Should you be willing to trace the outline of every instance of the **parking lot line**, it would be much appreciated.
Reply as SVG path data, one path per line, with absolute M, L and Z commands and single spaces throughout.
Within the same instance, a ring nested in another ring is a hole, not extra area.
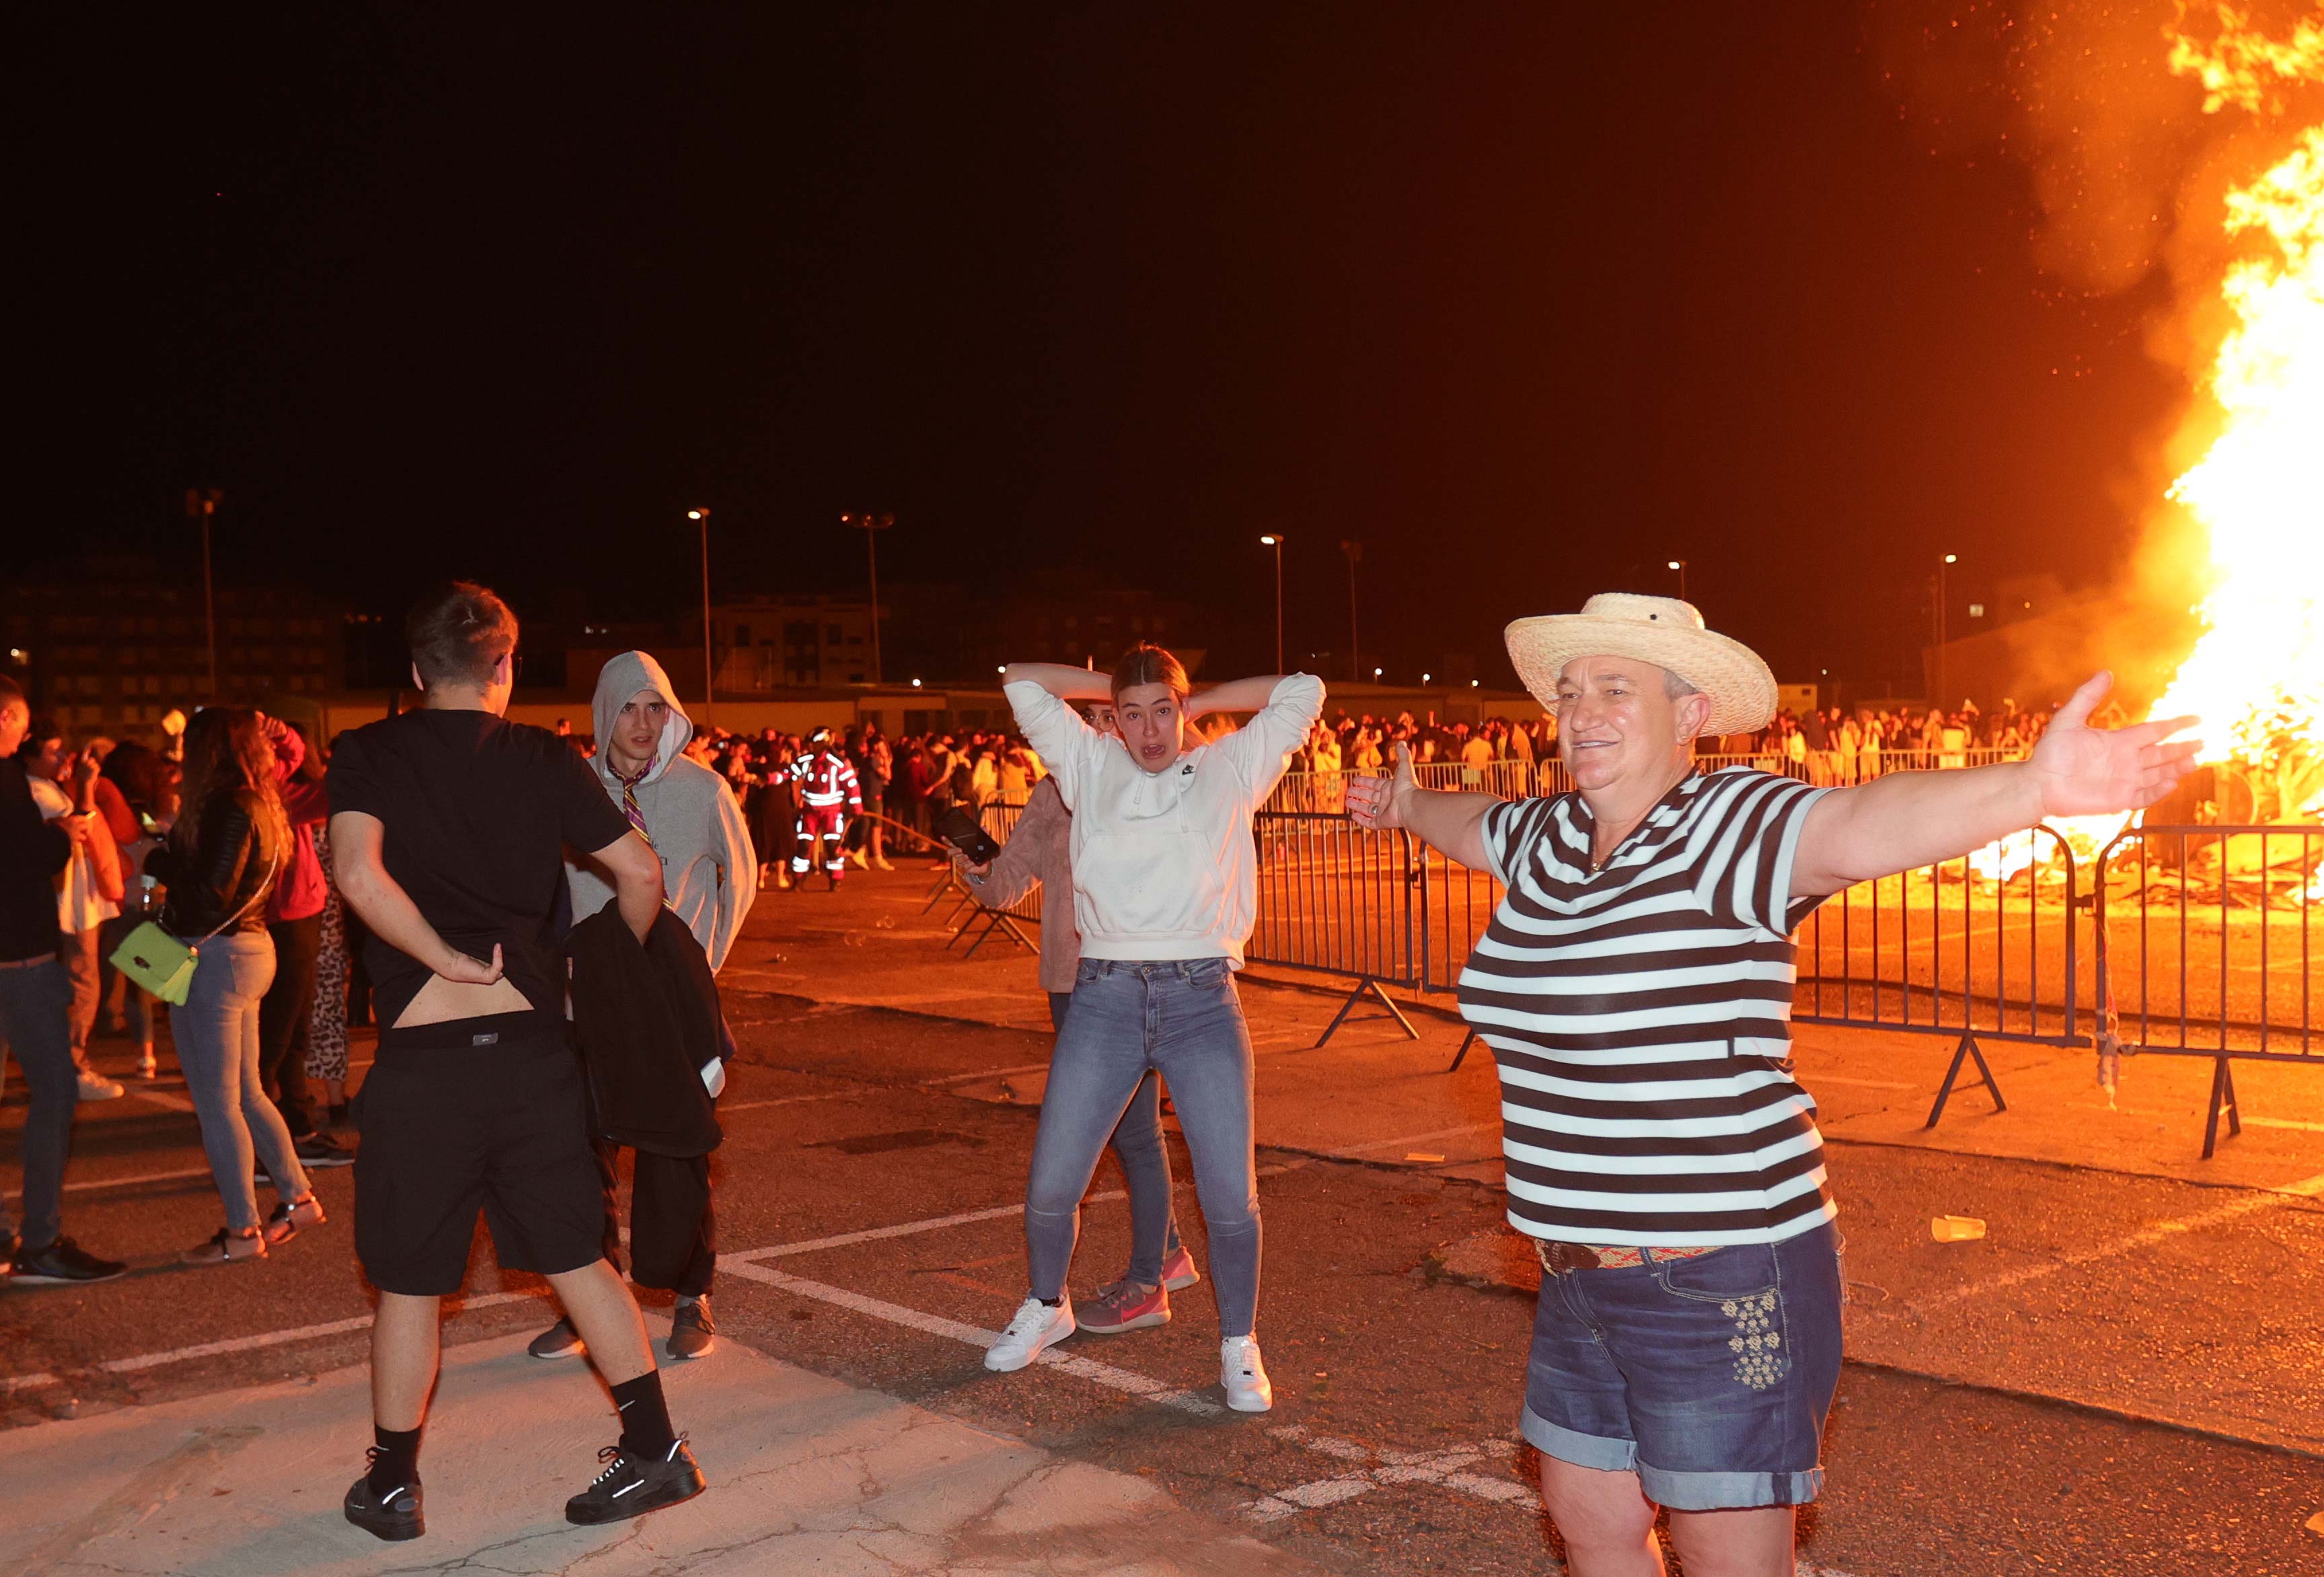
M 2200 1231 L 2264 1211 L 2282 1207 L 2297 1199 L 2324 1197 L 2324 1173 L 2185 1216 L 2163 1221 L 2141 1231 L 2102 1242 L 2093 1247 L 1922 1297 L 1902 1306 L 1899 1312 L 1917 1318 L 1960 1302 L 2150 1247 L 2186 1233 Z

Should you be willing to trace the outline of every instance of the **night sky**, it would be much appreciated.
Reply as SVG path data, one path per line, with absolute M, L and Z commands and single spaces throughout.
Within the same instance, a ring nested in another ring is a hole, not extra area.
M 183 557 L 185 486 L 221 486 L 221 576 L 298 582 L 391 613 L 417 582 L 456 571 L 491 579 L 518 602 L 577 586 L 603 616 L 676 613 L 696 593 L 689 504 L 711 504 L 722 589 L 861 591 L 862 545 L 841 510 L 893 510 L 882 577 L 989 589 L 1028 564 L 1077 565 L 1220 610 L 1213 673 L 1272 664 L 1269 530 L 1286 532 L 1291 648 L 1345 650 L 1344 536 L 1362 539 L 1363 649 L 1405 678 L 1460 650 L 1507 684 L 1499 624 L 1612 587 L 1674 591 L 1674 556 L 1712 622 L 1759 645 L 1784 678 L 1914 673 L 1935 557 L 1960 553 L 1964 595 L 2013 574 L 2098 585 L 2121 570 L 2185 384 L 2144 353 L 2160 281 L 2093 297 L 2036 269 L 2034 177 L 2006 152 L 1930 136 L 1890 77 L 1893 22 L 1843 6 L 1120 6 L 925 5 L 568 10 L 297 5 L 143 8 L 57 44 L 40 102 L 33 287 L 17 314 L 39 383 L 14 501 L 34 569 L 110 545 Z

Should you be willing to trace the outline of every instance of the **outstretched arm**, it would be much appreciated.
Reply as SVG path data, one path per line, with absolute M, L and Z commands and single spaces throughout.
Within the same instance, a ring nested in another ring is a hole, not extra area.
M 1216 713 L 1254 713 L 1268 706 L 1283 676 L 1272 675 L 1229 681 L 1189 695 L 1184 715 L 1190 719 Z
M 2162 720 L 2113 731 L 2091 728 L 2087 719 L 2112 687 L 2112 674 L 2102 672 L 2083 685 L 2060 711 L 2029 760 L 1974 769 L 1891 774 L 1862 786 L 1829 791 L 1812 807 L 1802 831 L 1790 886 L 1792 897 L 1824 896 L 1861 881 L 1951 859 L 2051 816 L 2121 813 L 2143 808 L 2163 798 L 2194 767 L 2199 741 L 2163 742 L 2197 723 L 2192 716 Z
M 1348 779 L 1346 793 L 1349 814 L 1358 825 L 1372 828 L 1404 828 L 1454 861 L 1473 868 L 1490 870 L 1484 835 L 1485 813 L 1500 800 L 1492 794 L 1437 791 L 1420 788 L 1415 780 L 1409 748 L 1397 743 L 1393 777 L 1357 776 Z
M 1077 701 L 1111 700 L 1111 676 L 1081 668 L 1050 663 L 1013 663 L 1006 666 L 1000 676 L 1003 685 L 1019 682 L 1035 683 L 1058 699 L 1069 702 Z

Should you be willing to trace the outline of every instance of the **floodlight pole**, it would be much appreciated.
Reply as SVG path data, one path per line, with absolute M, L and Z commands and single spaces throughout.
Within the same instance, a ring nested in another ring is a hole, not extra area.
M 892 527 L 895 516 L 891 513 L 852 512 L 842 514 L 843 524 L 866 531 L 872 635 L 872 681 L 876 686 L 884 683 L 880 630 L 880 608 L 877 584 L 876 556 L 876 532 Z
M 1358 540 L 1343 540 L 1340 546 L 1348 561 L 1349 575 L 1351 623 L 1351 680 L 1359 679 L 1361 673 L 1360 654 L 1356 567 L 1362 558 L 1363 545 Z
M 706 689 L 702 724 L 706 728 L 711 725 L 715 697 L 715 674 L 712 635 L 712 611 L 707 547 L 707 523 L 711 512 L 707 507 L 697 507 L 687 512 L 688 518 L 697 522 L 700 530 L 700 553 L 703 608 Z
M 212 562 L 211 525 L 217 503 L 222 501 L 223 492 L 215 488 L 188 488 L 185 497 L 186 513 L 200 521 L 202 535 L 208 687 L 205 698 L 214 706 L 218 698 L 217 660 Z
M 1284 673 L 1283 574 L 1282 555 L 1284 538 L 1281 533 L 1270 533 L 1260 536 L 1261 544 L 1273 548 L 1275 556 L 1276 610 L 1276 673 Z

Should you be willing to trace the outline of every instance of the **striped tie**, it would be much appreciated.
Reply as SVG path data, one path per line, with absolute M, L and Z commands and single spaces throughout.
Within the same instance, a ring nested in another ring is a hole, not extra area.
M 654 763 L 650 761 L 632 777 L 624 777 L 615 774 L 622 788 L 622 807 L 627 819 L 637 833 L 651 847 L 653 840 L 635 795 L 635 788 L 651 770 Z

